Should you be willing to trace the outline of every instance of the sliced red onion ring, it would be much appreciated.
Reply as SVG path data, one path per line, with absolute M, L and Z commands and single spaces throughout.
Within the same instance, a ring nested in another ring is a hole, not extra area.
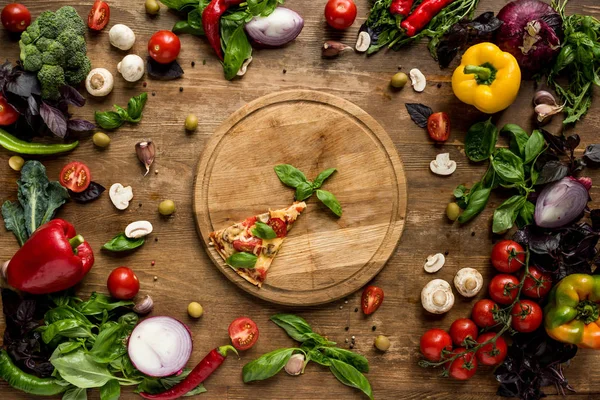
M 303 29 L 304 21 L 300 15 L 294 11 L 284 7 L 277 7 L 268 17 L 254 17 L 251 21 L 246 24 L 245 28 L 249 36 L 256 42 L 263 45 L 274 47 L 281 46 L 295 39 Z
M 128 354 L 134 366 L 144 374 L 155 377 L 162 377 L 172 375 L 183 369 L 192 354 L 192 339 L 189 329 L 181 322 L 173 318 L 165 316 L 156 316 L 141 321 L 133 330 L 128 343 Z

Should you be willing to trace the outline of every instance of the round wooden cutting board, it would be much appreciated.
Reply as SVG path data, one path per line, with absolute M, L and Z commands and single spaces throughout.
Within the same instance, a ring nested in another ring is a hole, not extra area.
M 212 136 L 201 156 L 194 185 L 194 209 L 198 231 L 213 262 L 232 282 L 259 298 L 283 305 L 304 306 L 326 303 L 349 295 L 369 282 L 383 267 L 396 248 L 404 226 L 407 202 L 406 182 L 402 163 L 392 141 L 381 126 L 363 110 L 342 98 L 315 91 L 294 90 L 267 95 L 244 106 L 228 118 Z M 277 164 L 291 164 L 303 171 L 310 181 L 325 169 L 334 167 L 339 170 L 327 180 L 322 188 L 335 194 L 343 208 L 343 216 L 339 219 L 313 195 L 307 202 L 307 208 L 294 224 L 269 270 L 262 288 L 256 287 L 236 274 L 209 244 L 209 234 L 251 216 L 291 205 L 294 199 L 294 189 L 284 186 L 279 180 L 273 169 Z

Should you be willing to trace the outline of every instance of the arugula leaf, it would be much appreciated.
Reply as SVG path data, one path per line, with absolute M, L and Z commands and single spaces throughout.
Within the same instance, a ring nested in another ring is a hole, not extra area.
M 329 359 L 330 363 L 330 370 L 339 381 L 345 385 L 359 389 L 371 399 L 373 399 L 372 389 L 368 381 L 364 375 L 354 367 L 342 361 L 335 359 Z
M 336 216 L 341 217 L 343 212 L 340 204 L 336 197 L 330 192 L 320 189 L 319 188 L 316 192 L 318 199 L 326 205 Z
M 256 221 L 254 228 L 251 231 L 252 234 L 262 239 L 273 239 L 277 237 L 277 235 L 273 229 L 268 225 L 260 221 Z
M 299 351 L 301 349 L 293 348 L 282 348 L 263 355 L 257 359 L 252 361 L 244 366 L 242 372 L 244 383 L 267 379 L 277 374 L 285 365 L 295 351 Z
M 243 268 L 250 269 L 254 268 L 257 261 L 257 256 L 253 254 L 245 252 L 239 252 L 233 254 L 227 258 L 226 263 L 231 266 L 235 268 Z

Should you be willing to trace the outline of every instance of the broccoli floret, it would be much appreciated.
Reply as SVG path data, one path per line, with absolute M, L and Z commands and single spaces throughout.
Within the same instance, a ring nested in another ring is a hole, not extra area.
M 36 20 L 37 24 L 38 23 L 40 31 L 40 36 L 51 39 L 55 39 L 61 32 L 60 25 L 56 14 L 50 11 L 44 11 Z
M 47 48 L 42 53 L 42 60 L 43 64 L 54 65 L 65 65 L 65 54 L 66 52 L 64 47 L 59 42 L 55 41 L 51 41 Z
M 86 25 L 80 17 L 77 12 L 73 7 L 69 6 L 65 6 L 57 10 L 56 13 L 61 30 L 73 30 L 78 35 L 83 36 L 86 31 Z
M 49 48 L 52 43 L 56 42 L 55 40 L 46 38 L 44 37 L 40 37 L 35 43 L 35 45 L 40 52 L 44 52 Z
M 87 56 L 81 53 L 77 54 L 76 54 L 72 57 L 66 59 L 66 67 L 69 69 L 77 69 L 81 67 L 81 66 L 85 64 L 85 60 Z
M 81 65 L 76 69 L 70 69 L 65 71 L 65 79 L 69 85 L 76 85 L 85 80 L 91 69 L 91 63 L 88 57 L 84 56 L 83 60 L 81 61 Z
M 56 99 L 60 96 L 59 88 L 65 85 L 65 74 L 63 68 L 60 66 L 44 65 L 38 73 L 37 76 L 40 82 L 41 86 L 41 92 L 42 98 L 47 99 Z
M 21 34 L 21 42 L 22 42 L 27 45 L 32 43 L 38 39 L 40 35 L 40 30 L 39 26 L 35 20 L 26 30 L 26 31 Z
M 25 45 L 21 43 L 20 46 L 20 58 L 23 64 L 23 68 L 27 71 L 35 72 L 41 69 L 43 64 L 42 59 L 42 55 L 35 45 L 31 44 Z
M 65 47 L 66 51 L 66 59 L 68 60 L 75 56 L 79 54 L 85 55 L 87 52 L 87 46 L 84 37 L 76 34 L 71 30 L 67 30 L 60 34 L 57 40 L 59 42 Z

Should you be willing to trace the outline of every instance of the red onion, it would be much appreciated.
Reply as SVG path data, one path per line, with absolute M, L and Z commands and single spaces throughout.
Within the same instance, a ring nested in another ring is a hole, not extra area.
M 586 206 L 589 196 L 588 191 L 584 185 L 577 180 L 566 177 L 558 181 L 550 184 L 544 188 L 537 198 L 534 217 L 536 224 L 541 227 L 548 228 L 557 228 L 568 224 L 580 216 Z
M 562 35 L 562 20 L 560 16 L 550 5 L 539 0 L 519 0 L 508 3 L 496 16 L 503 22 L 496 35 L 496 44 L 504 51 L 511 53 L 517 60 L 525 75 L 530 77 L 544 68 L 550 66 L 552 61 L 560 50 L 560 43 Z
M 303 29 L 304 22 L 301 16 L 294 11 L 284 7 L 277 7 L 268 17 L 255 17 L 249 22 L 245 26 L 246 31 L 251 38 L 257 43 L 270 47 L 274 47 L 281 46 L 295 39 Z
M 131 333 L 128 344 L 128 354 L 134 366 L 144 374 L 155 377 L 162 377 L 172 375 L 182 370 L 191 356 L 192 350 L 192 338 L 189 329 L 181 322 L 173 318 L 165 316 L 158 316 L 145 319 L 138 324 Z

